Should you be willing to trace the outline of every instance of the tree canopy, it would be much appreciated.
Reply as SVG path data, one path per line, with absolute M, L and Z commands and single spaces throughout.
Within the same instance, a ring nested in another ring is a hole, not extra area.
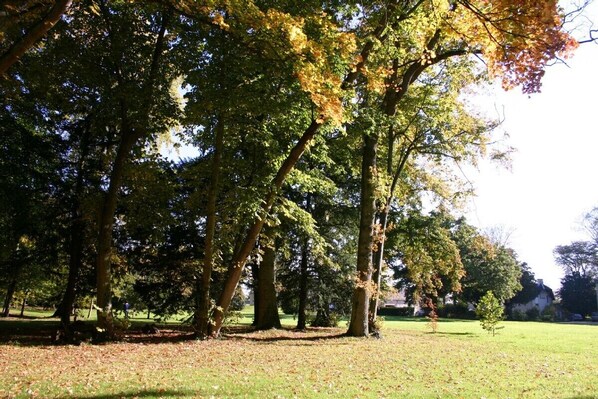
M 498 79 L 506 90 L 519 86 L 525 93 L 539 92 L 544 69 L 553 61 L 569 56 L 578 43 L 563 29 L 563 14 L 555 1 L 476 0 L 358 1 L 281 1 L 259 0 L 170 1 L 81 0 L 44 2 L 5 2 L 0 18 L 1 52 L 0 118 L 3 122 L 2 200 L 2 282 L 8 305 L 15 291 L 33 288 L 40 280 L 14 274 L 11 270 L 34 270 L 40 264 L 52 270 L 64 327 L 67 331 L 76 298 L 96 297 L 99 329 L 104 340 L 114 337 L 113 305 L 127 296 L 157 314 L 190 311 L 198 337 L 217 336 L 240 283 L 252 284 L 262 294 L 260 309 L 276 309 L 277 294 L 296 293 L 300 320 L 311 310 L 330 322 L 336 312 L 351 313 L 349 335 L 369 335 L 386 265 L 392 255 L 421 294 L 439 295 L 448 289 L 474 302 L 490 289 L 503 302 L 518 290 L 520 269 L 511 250 L 492 243 L 452 215 L 469 192 L 454 170 L 464 163 L 475 164 L 486 153 L 497 123 L 481 117 L 462 101 L 465 88 Z M 164 144 L 171 142 L 193 146 L 198 155 L 174 163 L 163 155 Z M 425 212 L 427 202 L 437 209 Z M 385 253 L 386 234 L 391 240 Z

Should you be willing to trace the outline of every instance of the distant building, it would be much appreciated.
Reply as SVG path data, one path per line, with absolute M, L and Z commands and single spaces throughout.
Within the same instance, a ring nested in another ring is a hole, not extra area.
M 387 296 L 384 301 L 380 301 L 379 307 L 396 308 L 401 308 L 409 306 L 404 289 L 401 290 L 392 294 Z
M 536 288 L 537 290 L 536 295 L 533 299 L 526 303 L 515 303 L 511 306 L 512 311 L 519 311 L 524 313 L 533 308 L 537 308 L 541 314 L 547 306 L 551 306 L 555 299 L 555 297 L 552 289 L 544 284 L 542 279 L 537 280 Z

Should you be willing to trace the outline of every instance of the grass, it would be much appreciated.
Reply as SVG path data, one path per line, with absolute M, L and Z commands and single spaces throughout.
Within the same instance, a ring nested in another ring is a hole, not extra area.
M 422 319 L 387 317 L 381 339 L 359 339 L 341 336 L 346 329 L 312 329 L 303 333 L 286 329 L 254 332 L 248 328 L 250 309 L 241 321 L 244 326 L 218 340 L 202 341 L 133 341 L 102 345 L 58 346 L 6 343 L 0 346 L 0 397 L 87 398 L 440 398 L 598 398 L 598 324 L 590 325 L 522 322 L 505 322 L 496 337 L 486 334 L 476 321 L 440 321 L 437 333 L 433 334 Z M 52 322 L 47 320 L 13 320 L 0 320 L 0 330 L 7 328 L 4 323 L 28 324 Z M 291 317 L 283 317 L 283 325 L 293 326 L 295 322 Z

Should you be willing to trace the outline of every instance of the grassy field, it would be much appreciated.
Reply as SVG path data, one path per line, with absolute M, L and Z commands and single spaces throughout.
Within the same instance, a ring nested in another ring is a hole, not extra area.
M 520 322 L 503 322 L 504 327 L 496 337 L 486 334 L 476 321 L 440 321 L 437 333 L 431 333 L 425 320 L 388 317 L 385 323 L 382 339 L 357 339 L 342 336 L 344 329 L 314 329 L 303 333 L 286 330 L 255 332 L 244 329 L 226 334 L 222 339 L 206 341 L 171 339 L 163 331 L 163 339 L 144 341 L 129 337 L 130 341 L 103 345 L 55 346 L 4 341 L 0 346 L 0 397 L 81 398 L 436 398 L 598 398 L 598 323 L 591 325 Z M 48 319 L 19 321 L 0 319 L 0 331 L 26 325 L 32 329 L 46 327 L 54 321 Z M 284 317 L 283 325 L 295 325 L 291 317 Z

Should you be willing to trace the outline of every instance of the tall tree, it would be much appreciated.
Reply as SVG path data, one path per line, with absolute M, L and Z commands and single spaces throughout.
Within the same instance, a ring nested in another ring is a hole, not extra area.
M 484 55 L 491 74 L 502 78 L 503 87 L 507 89 L 520 85 L 525 93 L 539 91 L 541 75 L 548 61 L 568 52 L 576 43 L 562 30 L 556 2 L 552 2 L 544 7 L 535 7 L 532 0 L 527 5 L 531 9 L 514 9 L 509 1 L 479 2 L 464 1 L 435 3 L 417 2 L 414 7 L 408 9 L 409 18 L 396 17 L 397 23 L 388 25 L 385 32 L 392 32 L 392 42 L 384 48 L 387 53 L 389 48 L 397 48 L 390 58 L 380 58 L 380 68 L 389 72 L 376 79 L 374 74 L 367 76 L 369 87 L 376 87 L 376 82 L 385 83 L 383 87 L 387 88 L 380 104 L 386 115 L 394 115 L 398 105 L 411 85 L 428 69 L 453 57 L 475 54 Z M 350 334 L 363 336 L 368 334 L 368 329 L 350 325 Z M 371 263 L 370 257 L 362 257 L 356 269 L 365 270 Z M 371 281 L 362 279 L 357 281 L 356 292 L 369 285 Z M 364 207 L 370 208 L 370 198 L 365 192 L 362 198 Z M 383 11 L 388 14 L 396 14 L 395 4 Z M 369 307 L 361 304 L 358 313 L 367 313 Z M 417 31 L 410 25 L 421 18 Z M 368 247 L 374 248 L 372 235 Z M 364 98 L 369 98 L 375 93 L 369 92 Z M 368 156 L 376 157 L 369 152 L 364 151 Z M 369 273 L 361 274 L 369 278 Z M 363 317 L 355 319 L 358 323 Z M 363 234 L 369 235 L 364 228 Z M 410 48 L 407 52 L 400 50 Z M 399 13 L 406 10 L 400 8 Z
M 506 247 L 494 245 L 489 239 L 477 231 L 474 227 L 464 223 L 460 223 L 455 232 L 455 240 L 458 245 L 466 274 L 462 282 L 463 288 L 461 296 L 464 300 L 477 303 L 488 291 L 492 291 L 495 297 L 503 303 L 511 298 L 522 289 L 519 281 L 522 272 L 513 251 Z
M 555 261 L 561 266 L 567 275 L 577 274 L 583 276 L 590 276 L 588 277 L 598 276 L 598 247 L 594 242 L 586 241 L 577 241 L 567 245 L 559 245 L 554 250 Z
M 574 273 L 565 275 L 561 282 L 561 286 L 559 293 L 563 307 L 564 307 L 571 312 L 581 314 L 583 317 L 597 310 L 597 303 L 596 282 L 588 276 L 584 276 L 577 272 L 572 272 Z

